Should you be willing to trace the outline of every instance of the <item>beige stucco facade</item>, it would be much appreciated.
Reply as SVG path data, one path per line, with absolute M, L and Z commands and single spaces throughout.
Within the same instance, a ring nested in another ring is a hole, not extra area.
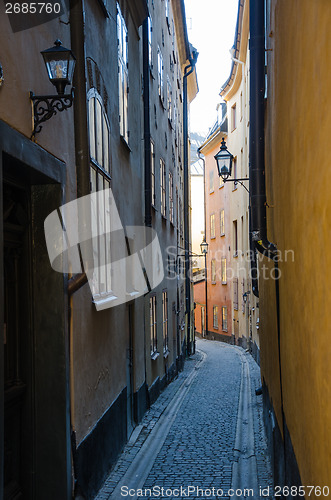
M 257 327 L 259 320 L 258 300 L 253 293 L 251 283 L 251 271 L 249 233 L 249 180 L 242 181 L 243 185 L 232 182 L 227 183 L 231 186 L 231 192 L 229 198 L 229 204 L 226 208 L 230 213 L 231 268 L 229 270 L 232 281 L 232 306 L 233 332 L 237 343 L 246 347 L 249 341 L 256 358 L 258 359 L 259 343 L 259 331 Z M 227 147 L 234 157 L 231 178 L 248 179 L 249 145 L 249 50 L 248 46 L 249 28 L 249 1 L 240 3 L 232 70 L 229 78 L 222 88 L 220 95 L 226 101 L 228 125 Z

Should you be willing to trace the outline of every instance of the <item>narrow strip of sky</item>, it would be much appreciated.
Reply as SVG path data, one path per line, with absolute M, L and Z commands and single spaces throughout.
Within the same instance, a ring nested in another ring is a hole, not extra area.
M 189 40 L 199 52 L 197 67 L 199 92 L 191 106 L 190 127 L 192 132 L 197 132 L 205 135 L 216 120 L 216 106 L 221 100 L 219 93 L 220 88 L 229 76 L 231 67 L 231 58 L 229 50 L 233 46 L 238 8 L 238 0 L 185 0 Z

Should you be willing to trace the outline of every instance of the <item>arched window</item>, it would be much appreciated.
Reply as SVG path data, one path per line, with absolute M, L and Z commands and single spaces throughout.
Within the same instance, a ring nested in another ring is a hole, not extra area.
M 92 167 L 108 175 L 106 177 L 110 177 L 109 139 L 109 125 L 108 120 L 102 101 L 101 97 L 95 89 L 91 89 L 88 93 L 88 112 L 89 136 L 90 156 Z
M 110 172 L 109 133 L 109 125 L 107 117 L 101 97 L 95 89 L 91 89 L 88 93 L 87 97 L 88 101 L 88 124 L 89 140 L 90 162 L 90 184 L 92 193 L 99 191 L 110 189 L 110 183 L 111 179 Z M 101 300 L 117 298 L 113 296 L 112 288 L 110 234 L 109 223 L 110 225 L 109 205 L 106 201 L 99 206 L 100 198 L 98 198 L 98 217 L 91 217 L 92 229 L 92 234 L 99 236 L 93 239 L 93 258 L 94 262 L 93 279 L 93 298 L 96 303 Z

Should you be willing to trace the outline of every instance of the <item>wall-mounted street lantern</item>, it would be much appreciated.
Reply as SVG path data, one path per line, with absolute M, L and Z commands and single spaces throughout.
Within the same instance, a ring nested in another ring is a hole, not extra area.
M 250 291 L 246 291 L 243 295 L 243 300 L 246 305 L 248 298 L 249 293 L 250 295 Z
M 214 158 L 216 159 L 218 171 L 218 175 L 222 177 L 223 181 L 226 182 L 231 175 L 232 167 L 233 155 L 228 151 L 224 138 L 222 138 L 222 140 L 220 150 L 215 156 Z
M 57 95 L 45 95 L 37 96 L 30 92 L 30 98 L 33 103 L 34 129 L 32 135 L 33 136 L 41 131 L 42 128 L 41 123 L 45 122 L 58 112 L 62 112 L 72 106 L 74 97 L 74 89 L 72 88 L 70 94 L 65 94 L 65 89 L 67 85 L 71 85 L 76 61 L 75 57 L 71 50 L 63 47 L 61 40 L 55 40 L 54 46 L 41 52 L 46 68 L 49 80 L 55 86 L 57 91 Z
M 236 178 L 234 179 L 230 179 L 232 171 L 232 165 L 234 157 L 227 149 L 225 141 L 223 136 L 221 144 L 220 150 L 214 157 L 217 163 L 218 173 L 219 176 L 222 177 L 224 183 L 228 181 L 236 183 L 239 183 L 249 192 L 242 182 L 243 181 L 249 180 L 249 178 L 244 178 L 240 179 Z

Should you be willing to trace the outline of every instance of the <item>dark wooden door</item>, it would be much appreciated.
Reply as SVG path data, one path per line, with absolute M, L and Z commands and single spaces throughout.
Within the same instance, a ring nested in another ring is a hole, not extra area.
M 27 393 L 26 359 L 27 355 L 26 346 L 28 327 L 27 307 L 29 300 L 27 294 L 28 258 L 28 242 L 29 214 L 28 194 L 26 190 L 9 183 L 4 183 L 4 253 L 4 362 L 4 401 L 5 405 L 4 422 L 4 500 L 16 500 L 25 498 L 23 485 L 24 479 L 24 466 L 23 447 L 25 418 L 23 414 L 27 403 L 26 399 Z

